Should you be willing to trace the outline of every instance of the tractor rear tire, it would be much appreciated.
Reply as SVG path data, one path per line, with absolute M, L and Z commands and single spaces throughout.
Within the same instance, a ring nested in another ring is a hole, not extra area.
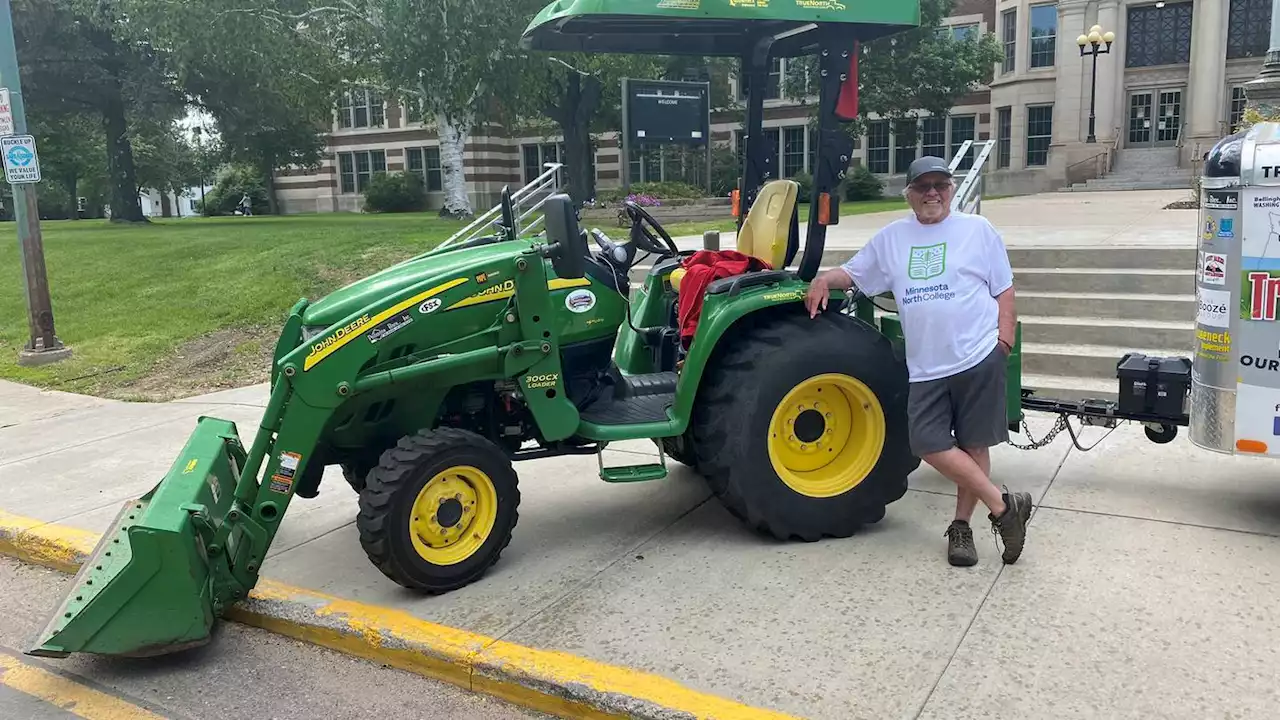
M 697 471 L 697 456 L 693 451 L 691 433 L 687 431 L 679 436 L 659 438 L 655 441 L 660 445 L 662 450 L 668 457 Z
M 812 319 L 806 314 L 790 313 L 761 320 L 727 340 L 716 352 L 703 377 L 693 415 L 694 447 L 701 472 L 726 508 L 750 527 L 781 540 L 817 541 L 823 537 L 845 537 L 884 518 L 887 506 L 905 495 L 908 477 L 921 463 L 909 449 L 907 421 L 908 375 L 904 360 L 895 356 L 890 340 L 863 320 L 829 312 Z
M 457 589 L 478 580 L 497 560 L 509 543 L 518 520 L 519 493 L 516 474 L 509 456 L 492 441 L 474 433 L 452 428 L 439 428 L 405 436 L 382 455 L 380 463 L 368 474 L 365 488 L 360 492 L 359 511 L 356 522 L 362 546 L 370 560 L 390 579 L 405 587 L 435 595 Z

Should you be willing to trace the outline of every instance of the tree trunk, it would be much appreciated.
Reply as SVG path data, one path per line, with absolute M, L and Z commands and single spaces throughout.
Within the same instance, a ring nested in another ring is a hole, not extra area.
M 267 206 L 268 215 L 278 215 L 278 199 L 277 192 L 274 182 L 274 175 L 275 169 L 273 160 L 264 160 L 261 166 L 261 170 L 265 183 Z
M 71 219 L 81 219 L 79 208 L 78 195 L 78 178 L 76 173 L 69 173 L 64 179 L 65 187 L 67 188 L 69 197 L 69 207 Z
M 439 214 L 442 218 L 459 219 L 469 218 L 474 215 L 466 185 L 464 163 L 464 152 L 468 133 L 470 129 L 470 118 L 456 120 L 441 112 L 437 119 L 438 123 L 444 202 Z
M 162 217 L 167 218 L 172 217 L 172 205 L 168 193 L 162 191 L 160 195 L 161 201 L 161 211 Z
M 148 222 L 143 214 L 136 179 L 136 170 L 130 141 L 127 134 L 128 130 L 120 81 L 113 79 L 108 81 L 109 94 L 103 112 L 103 124 L 106 142 L 108 171 L 111 188 L 111 221 L 116 222 Z
M 589 76 L 585 78 L 576 73 L 570 73 L 558 107 L 548 109 L 547 113 L 560 126 L 564 139 L 569 193 L 576 206 L 594 198 L 596 191 L 594 164 L 594 153 L 591 134 L 591 122 L 597 112 L 603 89 L 598 79 Z

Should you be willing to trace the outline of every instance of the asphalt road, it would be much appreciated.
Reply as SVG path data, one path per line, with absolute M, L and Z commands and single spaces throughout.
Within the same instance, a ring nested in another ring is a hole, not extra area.
M 0 556 L 0 717 L 36 720 L 66 720 L 77 716 L 97 720 L 205 719 L 250 718 L 257 720 L 338 720 L 376 717 L 425 720 L 466 718 L 504 720 L 547 717 L 445 684 L 354 658 L 257 629 L 226 622 L 220 623 L 211 644 L 186 654 L 139 660 L 76 656 L 59 661 L 22 655 L 71 582 L 71 576 Z

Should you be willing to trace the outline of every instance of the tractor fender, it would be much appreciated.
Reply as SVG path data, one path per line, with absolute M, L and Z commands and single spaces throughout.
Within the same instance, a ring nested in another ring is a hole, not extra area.
M 739 332 L 749 331 L 754 320 L 775 317 L 781 313 L 806 313 L 803 302 L 810 285 L 791 276 L 777 282 L 718 293 L 709 292 L 705 298 L 698 326 L 681 370 L 674 405 L 671 410 L 676 433 L 683 432 L 688 426 L 702 377 L 724 340 Z

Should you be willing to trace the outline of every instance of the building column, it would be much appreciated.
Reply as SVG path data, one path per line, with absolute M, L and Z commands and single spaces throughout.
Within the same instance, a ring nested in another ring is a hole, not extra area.
M 1203 1 L 1194 3 L 1193 18 L 1193 31 L 1187 96 L 1184 100 L 1184 117 L 1188 120 L 1186 136 L 1190 138 L 1218 138 L 1221 134 L 1220 122 L 1225 105 L 1226 57 L 1226 41 L 1225 32 L 1228 22 L 1228 2 L 1224 0 L 1207 2 Z
M 1103 32 L 1115 32 L 1117 36 L 1110 53 L 1099 57 L 1096 110 L 1096 133 L 1099 144 L 1105 144 L 1115 139 L 1118 128 L 1123 126 L 1122 119 L 1116 115 L 1118 92 L 1124 72 L 1124 40 L 1121 36 L 1119 22 L 1120 0 L 1101 0 L 1098 5 L 1097 24 L 1103 28 Z
M 1087 123 L 1089 107 L 1089 94 L 1088 73 L 1092 70 L 1084 65 L 1088 58 L 1081 58 L 1076 40 L 1087 28 L 1084 23 L 1088 0 L 1060 0 L 1058 7 L 1058 22 L 1056 55 L 1057 77 L 1055 88 L 1055 102 L 1053 144 L 1059 146 L 1083 142 L 1087 135 Z

